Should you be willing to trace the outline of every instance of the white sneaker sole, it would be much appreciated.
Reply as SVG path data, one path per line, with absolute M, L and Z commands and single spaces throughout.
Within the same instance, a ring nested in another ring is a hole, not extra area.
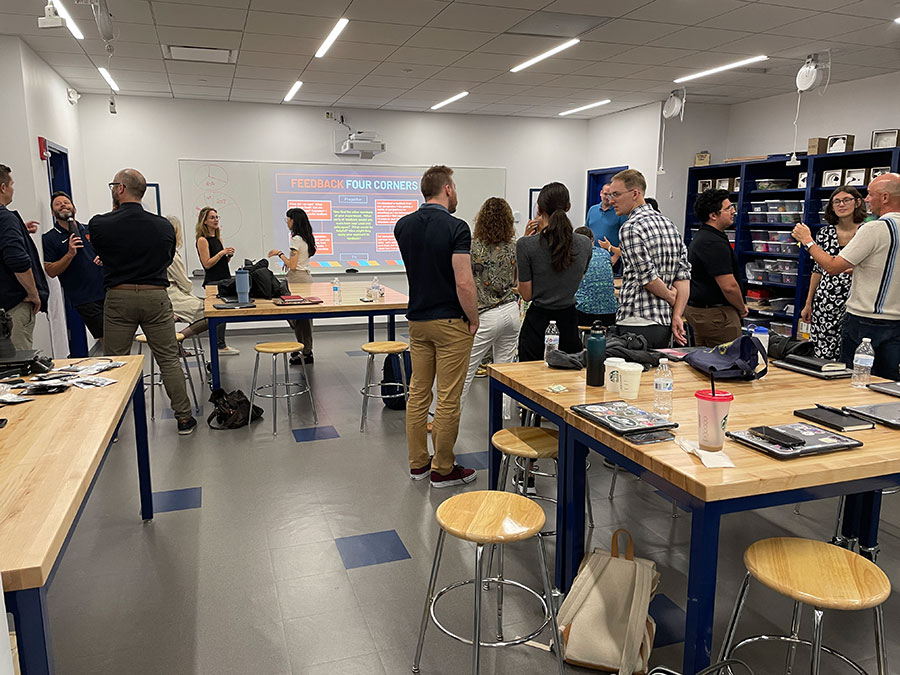
M 472 483 L 476 478 L 476 474 L 473 473 L 470 477 L 451 480 L 437 481 L 431 481 L 431 487 L 437 489 Z
M 414 481 L 419 481 L 430 477 L 430 470 L 420 474 L 416 474 L 410 473 L 410 479 Z

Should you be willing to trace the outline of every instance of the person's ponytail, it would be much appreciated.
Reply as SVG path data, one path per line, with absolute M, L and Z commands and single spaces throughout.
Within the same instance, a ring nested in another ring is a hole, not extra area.
M 543 214 L 548 214 L 548 224 L 539 236 L 546 238 L 551 257 L 551 263 L 555 272 L 562 272 L 572 264 L 574 257 L 572 252 L 573 234 L 573 227 L 566 213 L 570 205 L 568 189 L 561 183 L 555 182 L 544 186 L 538 197 L 538 206 Z

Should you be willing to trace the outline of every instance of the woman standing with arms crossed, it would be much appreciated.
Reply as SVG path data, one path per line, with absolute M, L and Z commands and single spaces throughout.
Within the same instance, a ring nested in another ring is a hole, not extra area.
M 815 348 L 814 354 L 818 359 L 839 360 L 841 348 L 841 328 L 850 291 L 852 278 L 850 271 L 837 275 L 829 275 L 816 263 L 811 276 L 806 304 L 801 313 L 801 320 L 810 323 L 810 336 Z M 815 241 L 828 255 L 835 256 L 848 244 L 867 215 L 867 209 L 859 192 L 854 187 L 842 186 L 834 190 L 825 209 L 824 219 L 828 224 L 820 229 L 815 237 Z
M 224 247 L 220 234 L 219 216 L 215 209 L 207 206 L 202 208 L 199 212 L 195 230 L 196 234 L 196 246 L 201 263 L 205 271 L 203 287 L 223 281 L 231 278 L 228 262 L 234 254 L 234 247 Z M 225 325 L 221 324 L 217 329 L 218 355 L 239 355 L 239 350 L 227 346 L 225 342 Z
M 316 252 L 316 245 L 308 215 L 302 208 L 291 208 L 286 212 L 285 221 L 290 234 L 290 257 L 286 256 L 282 251 L 274 249 L 268 252 L 268 257 L 277 257 L 282 263 L 287 271 L 287 280 L 293 294 L 295 284 L 312 282 L 309 260 Z M 313 339 L 311 319 L 297 319 L 288 321 L 294 331 L 297 341 L 303 344 L 303 358 L 306 364 L 312 364 L 314 360 L 312 349 Z M 290 363 L 298 366 L 301 362 L 299 354 L 295 352 L 291 356 Z
M 583 347 L 579 338 L 575 299 L 575 294 L 587 269 L 591 257 L 592 241 L 586 237 L 574 237 L 572 224 L 566 214 L 570 207 L 569 191 L 563 183 L 556 182 L 544 185 L 537 199 L 537 217 L 528 223 L 525 236 L 517 240 L 518 289 L 524 301 L 531 301 L 519 335 L 518 349 L 520 362 L 542 360 L 544 356 L 544 336 L 551 320 L 556 321 L 560 336 L 559 349 L 570 354 L 580 352 Z

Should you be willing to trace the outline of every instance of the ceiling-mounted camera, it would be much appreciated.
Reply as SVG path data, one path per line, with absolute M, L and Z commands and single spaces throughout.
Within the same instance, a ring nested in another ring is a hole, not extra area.
M 108 102 L 109 108 L 109 114 L 117 114 L 116 99 L 114 95 L 110 95 Z

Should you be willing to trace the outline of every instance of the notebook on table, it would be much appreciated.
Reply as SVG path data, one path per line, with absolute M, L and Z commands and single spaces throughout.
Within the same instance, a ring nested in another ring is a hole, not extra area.
M 305 297 L 301 296 L 292 295 L 290 296 L 283 296 L 273 299 L 273 304 L 280 306 L 306 305 L 321 304 L 324 302 L 321 298 L 314 296 L 309 296 Z
M 784 359 L 785 362 L 812 370 L 823 372 L 843 371 L 847 369 L 846 364 L 840 361 L 824 359 L 811 356 L 805 356 L 793 354 L 787 354 Z
M 786 361 L 782 360 L 774 360 L 770 362 L 776 367 L 808 375 L 814 377 L 827 380 L 851 378 L 853 371 L 845 367 L 841 370 L 835 370 L 823 371 L 810 368 Z
M 620 400 L 589 404 L 574 405 L 570 407 L 573 412 L 618 434 L 625 436 L 657 430 L 677 428 L 679 424 Z
M 900 382 L 887 382 L 885 383 L 869 383 L 868 388 L 874 391 L 898 397 L 900 397 Z
M 794 410 L 793 415 L 842 432 L 849 432 L 870 429 L 874 428 L 874 423 L 856 416 L 846 413 L 836 408 L 818 406 L 814 408 Z
M 804 456 L 823 454 L 862 446 L 863 442 L 805 423 L 793 423 L 771 427 L 802 442 L 798 447 L 786 447 L 752 434 L 749 430 L 732 431 L 726 432 L 726 436 L 742 444 L 753 448 L 778 459 L 787 459 Z
M 846 412 L 889 427 L 895 429 L 900 429 L 900 402 L 896 403 L 892 403 L 869 405 L 845 406 L 841 409 Z
M 681 347 L 679 348 L 663 348 L 650 350 L 662 355 L 671 361 L 676 362 L 682 362 L 688 354 L 698 349 L 702 349 L 702 347 Z

